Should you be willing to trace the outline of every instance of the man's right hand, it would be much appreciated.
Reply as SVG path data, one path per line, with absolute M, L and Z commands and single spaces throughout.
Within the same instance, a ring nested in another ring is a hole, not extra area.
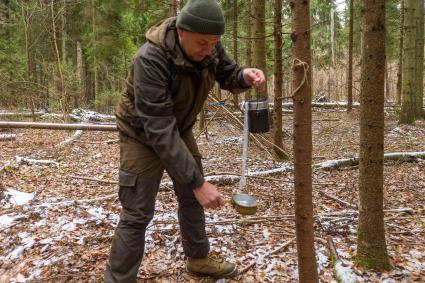
M 224 205 L 225 203 L 224 199 L 218 191 L 217 187 L 209 182 L 205 181 L 201 186 L 193 190 L 195 196 L 198 201 L 202 206 L 203 207 L 209 209 L 207 208 L 217 209 Z

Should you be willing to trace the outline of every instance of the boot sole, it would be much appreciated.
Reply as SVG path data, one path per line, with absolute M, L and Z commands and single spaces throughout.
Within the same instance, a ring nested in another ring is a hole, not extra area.
M 189 273 L 193 274 L 197 276 L 204 277 L 208 276 L 213 278 L 216 279 L 227 279 L 236 277 L 238 274 L 238 270 L 236 266 L 235 267 L 232 271 L 231 271 L 225 274 L 218 275 L 201 273 L 196 272 L 192 271 L 190 271 L 186 266 L 186 271 Z

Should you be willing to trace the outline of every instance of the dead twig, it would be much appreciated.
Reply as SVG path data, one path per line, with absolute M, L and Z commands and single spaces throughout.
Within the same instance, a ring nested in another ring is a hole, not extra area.
M 294 237 L 285 243 L 281 246 L 264 255 L 264 258 L 268 257 L 272 255 L 280 252 L 286 248 L 295 241 L 296 238 Z M 256 265 L 256 261 L 254 261 L 252 262 L 241 270 L 239 273 L 241 275 L 251 268 L 255 265 Z
M 357 206 L 355 205 L 340 199 L 333 196 L 329 195 L 324 192 L 320 190 L 318 190 L 318 193 L 323 196 L 336 202 L 340 204 L 348 207 L 353 209 L 357 209 Z

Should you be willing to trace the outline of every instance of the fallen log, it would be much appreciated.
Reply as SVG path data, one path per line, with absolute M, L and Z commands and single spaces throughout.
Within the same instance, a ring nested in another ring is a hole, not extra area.
M 334 160 L 330 160 L 316 164 L 314 167 L 316 169 L 334 169 L 351 166 L 355 166 L 359 164 L 359 157 L 353 157 L 353 158 Z M 416 159 L 425 159 L 425 152 L 396 152 L 394 153 L 388 153 L 384 154 L 384 161 L 399 161 L 410 162 Z
M 17 117 L 30 118 L 43 116 L 43 115 L 47 113 L 41 112 L 33 112 L 35 113 L 29 112 L 0 112 L 0 118 L 13 118 Z
M 334 267 L 335 276 L 338 282 L 345 283 L 354 283 L 358 282 L 357 277 L 352 271 L 350 268 L 345 266 L 345 265 L 339 256 L 334 244 L 331 236 L 327 236 L 327 239 L 331 256 Z
M 69 145 L 71 144 L 82 136 L 83 132 L 82 130 L 77 130 L 74 134 L 74 135 L 62 142 L 56 145 L 56 147 L 60 148 L 61 147 L 65 147 L 63 146 Z
M 0 135 L 0 141 L 14 141 L 16 139 L 16 135 L 14 134 L 2 134 L 4 135 Z
M 61 130 L 75 130 L 98 131 L 117 131 L 116 125 L 108 125 L 86 124 L 84 123 L 80 124 L 76 124 L 54 123 L 49 123 L 27 122 L 14 122 L 0 121 L 0 128 L 9 128 L 7 129 L 16 128 L 42 129 Z

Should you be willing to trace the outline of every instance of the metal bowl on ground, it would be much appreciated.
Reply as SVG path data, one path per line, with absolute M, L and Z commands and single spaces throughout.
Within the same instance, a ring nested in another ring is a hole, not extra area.
M 254 197 L 251 196 L 247 194 L 242 193 L 240 194 L 235 194 L 232 198 L 232 203 L 238 213 L 247 215 L 251 215 L 256 213 L 257 211 L 257 203 Z

